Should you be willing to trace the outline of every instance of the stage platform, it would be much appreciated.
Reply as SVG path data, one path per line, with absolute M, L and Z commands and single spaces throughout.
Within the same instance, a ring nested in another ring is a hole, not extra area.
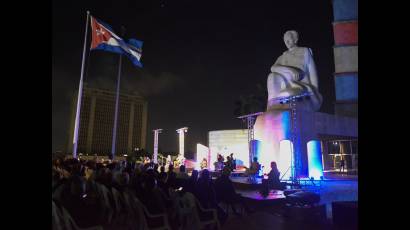
M 261 189 L 262 185 L 262 178 L 256 178 L 254 182 L 250 182 L 248 179 L 248 177 L 243 176 L 233 177 L 231 176 L 230 178 L 234 185 L 235 189 L 242 190 L 257 190 Z
M 279 190 L 271 190 L 267 196 L 265 197 L 261 195 L 259 191 L 253 191 L 241 190 L 236 191 L 241 194 L 245 198 L 257 201 L 270 201 L 284 199 L 286 198 L 283 191 Z
M 271 190 L 267 196 L 262 196 L 260 192 L 259 191 L 243 190 L 239 190 L 238 188 L 237 193 L 241 194 L 249 205 L 257 210 L 260 210 L 267 207 L 272 208 L 276 207 L 280 207 L 285 204 L 286 198 L 282 190 Z

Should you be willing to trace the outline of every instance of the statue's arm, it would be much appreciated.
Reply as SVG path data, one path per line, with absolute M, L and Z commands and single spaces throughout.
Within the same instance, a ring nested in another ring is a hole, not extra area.
M 309 57 L 308 59 L 308 63 L 307 67 L 308 67 L 309 76 L 311 84 L 315 86 L 317 90 L 318 88 L 319 90 L 318 77 L 317 72 L 315 64 L 313 57 L 312 51 L 309 47 L 308 52 Z
M 280 74 L 284 76 L 292 76 L 293 80 L 298 81 L 299 81 L 302 75 L 302 71 L 296 68 L 289 66 L 285 66 L 277 64 L 271 67 L 271 72 Z

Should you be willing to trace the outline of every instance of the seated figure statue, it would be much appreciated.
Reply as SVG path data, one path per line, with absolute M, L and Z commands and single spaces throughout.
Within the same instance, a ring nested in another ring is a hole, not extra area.
M 268 77 L 267 83 L 268 95 L 268 110 L 274 105 L 279 103 L 278 98 L 283 97 L 295 96 L 306 93 L 310 93 L 310 104 L 313 110 L 317 111 L 320 107 L 322 102 L 322 97 L 318 90 L 318 78 L 314 61 L 312 56 L 312 52 L 310 48 L 301 47 L 297 47 L 298 35 L 297 31 L 287 31 L 284 35 L 284 40 L 285 44 L 288 49 L 278 58 L 271 68 L 271 72 Z

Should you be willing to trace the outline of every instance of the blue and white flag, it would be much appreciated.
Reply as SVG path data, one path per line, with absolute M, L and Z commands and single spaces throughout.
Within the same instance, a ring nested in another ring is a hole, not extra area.
M 121 38 L 115 34 L 109 26 L 99 21 L 93 17 L 91 17 L 92 39 L 91 50 L 102 50 L 116 53 L 123 54 L 129 58 L 133 64 L 139 67 L 142 67 L 142 63 L 140 61 L 142 54 L 142 46 L 143 42 L 135 39 L 129 39 L 129 42 L 127 43 Z

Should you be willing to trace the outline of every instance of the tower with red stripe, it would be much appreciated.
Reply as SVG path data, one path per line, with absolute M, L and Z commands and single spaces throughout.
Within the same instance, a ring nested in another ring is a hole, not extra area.
M 358 0 L 332 0 L 333 6 L 333 12 L 334 20 L 333 24 L 334 40 L 335 40 L 334 51 L 335 73 L 334 72 L 336 94 L 335 113 L 339 115 L 357 117 L 358 89 L 358 35 L 357 4 Z

